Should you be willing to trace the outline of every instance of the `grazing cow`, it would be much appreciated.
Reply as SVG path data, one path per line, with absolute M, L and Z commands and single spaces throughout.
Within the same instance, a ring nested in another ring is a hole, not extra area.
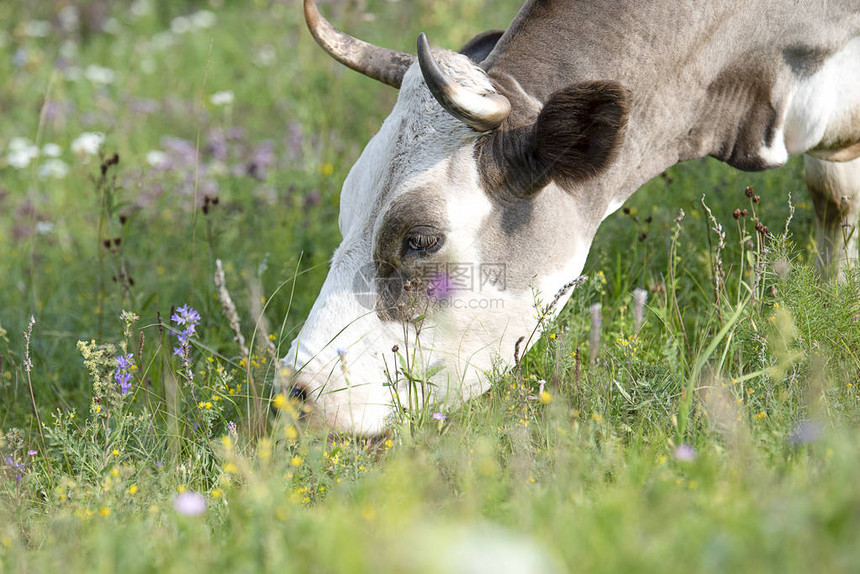
M 343 186 L 338 224 L 343 237 L 317 301 L 283 363 L 292 373 L 281 383 L 310 404 L 313 415 L 335 429 L 367 435 L 381 433 L 393 413 L 393 393 L 405 397 L 406 383 L 396 376 L 401 355 L 415 375 L 430 380 L 433 402 L 455 405 L 488 389 L 487 375 L 497 358 L 510 363 L 521 340 L 524 353 L 536 325 L 535 294 L 546 302 L 580 274 L 598 225 L 646 182 L 678 162 L 710 155 L 745 171 L 782 166 L 790 155 L 806 153 L 807 179 L 818 219 L 820 252 L 826 260 L 857 260 L 856 236 L 845 246 L 842 224 L 856 225 L 860 211 L 860 118 L 860 2 L 856 0 L 715 0 L 708 2 L 685 0 L 528 0 L 507 31 L 481 33 L 458 53 L 430 48 L 424 34 L 418 37 L 417 56 L 376 47 L 341 33 L 322 17 L 313 0 L 304 0 L 306 21 L 315 39 L 335 60 L 400 90 L 396 105 L 349 173 Z

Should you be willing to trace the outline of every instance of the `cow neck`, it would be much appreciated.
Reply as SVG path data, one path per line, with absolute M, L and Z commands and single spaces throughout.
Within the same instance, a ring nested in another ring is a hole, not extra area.
M 824 36 L 814 27 L 840 11 L 850 14 L 850 3 L 831 2 L 826 15 L 822 3 L 813 3 L 800 12 L 791 2 L 769 2 L 767 11 L 741 0 L 708 2 L 649 0 L 635 2 L 604 0 L 532 0 L 528 1 L 482 66 L 499 86 L 524 91 L 514 101 L 533 101 L 537 109 L 555 92 L 574 83 L 597 80 L 617 80 L 631 92 L 626 138 L 614 164 L 600 178 L 600 187 L 606 189 L 608 204 L 620 204 L 640 186 L 678 161 L 711 155 L 743 169 L 760 169 L 774 166 L 735 160 L 745 153 L 748 160 L 751 149 L 736 149 L 739 144 L 760 146 L 774 130 L 789 94 L 782 57 L 788 42 L 816 42 Z M 523 118 L 536 115 L 534 109 L 526 109 Z M 771 112 L 759 114 L 755 105 Z M 840 41 L 832 33 L 829 42 Z M 850 26 L 841 35 L 852 34 Z M 738 93 L 746 98 L 736 102 Z

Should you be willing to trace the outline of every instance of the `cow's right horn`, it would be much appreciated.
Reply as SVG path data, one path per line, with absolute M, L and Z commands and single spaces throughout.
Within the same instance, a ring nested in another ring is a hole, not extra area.
M 314 0 L 304 0 L 305 19 L 309 29 L 318 44 L 332 57 L 346 66 L 367 76 L 399 89 L 405 72 L 414 61 L 414 56 L 408 53 L 382 48 L 352 37 L 339 30 L 321 16 Z
M 489 131 L 498 127 L 510 113 L 511 109 L 509 100 L 499 93 L 481 94 L 462 87 L 440 68 L 432 54 L 425 34 L 420 33 L 417 43 L 419 64 L 426 83 L 434 97 L 446 111 L 475 130 L 481 132 Z

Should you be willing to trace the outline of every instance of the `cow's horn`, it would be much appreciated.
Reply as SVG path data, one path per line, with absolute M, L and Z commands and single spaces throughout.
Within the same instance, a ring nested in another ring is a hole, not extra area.
M 333 58 L 350 68 L 372 78 L 399 89 L 405 72 L 414 61 L 414 56 L 407 53 L 378 47 L 350 36 L 337 29 L 320 14 L 314 0 L 304 0 L 304 9 L 306 22 L 317 43 Z
M 425 33 L 420 33 L 417 44 L 419 65 L 425 80 L 432 94 L 445 110 L 477 131 L 484 132 L 496 129 L 509 114 L 511 109 L 509 100 L 503 95 L 496 93 L 483 95 L 462 87 L 447 75 L 440 67 L 433 57 Z

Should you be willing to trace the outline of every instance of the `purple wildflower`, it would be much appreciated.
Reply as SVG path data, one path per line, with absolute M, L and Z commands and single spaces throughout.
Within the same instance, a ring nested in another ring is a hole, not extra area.
M 201 319 L 200 314 L 188 305 L 186 304 L 177 309 L 171 316 L 171 320 L 178 326 L 184 326 L 183 330 L 175 332 L 179 345 L 174 348 L 174 355 L 181 357 L 183 361 L 186 380 L 189 384 L 193 381 L 193 373 L 189 359 L 190 345 L 190 337 L 196 333 L 196 327 L 199 323 Z
M 821 437 L 824 431 L 823 424 L 817 420 L 803 420 L 798 422 L 790 433 L 788 437 L 789 442 L 795 446 L 817 442 Z
M 198 312 L 186 304 L 176 309 L 175 313 L 171 316 L 171 320 L 180 325 L 196 326 L 199 322 L 201 318 Z
M 38 454 L 38 451 L 34 449 L 30 449 L 27 453 L 29 456 L 34 456 Z
M 697 454 L 694 448 L 688 444 L 684 443 L 676 447 L 674 452 L 674 456 L 677 460 L 687 462 L 693 461 L 697 458 Z
M 132 385 L 131 382 L 132 376 L 131 371 L 134 367 L 133 354 L 118 355 L 116 359 L 117 367 L 114 376 L 115 381 L 120 387 L 121 395 L 126 395 L 130 390 Z
M 431 417 L 432 419 L 440 422 L 444 422 L 446 419 L 446 415 L 440 412 L 434 412 Z
M 174 500 L 174 510 L 178 513 L 187 516 L 198 516 L 204 513 L 207 508 L 207 504 L 205 498 L 199 493 L 192 491 L 188 491 L 178 494 Z
M 180 346 L 174 348 L 174 354 L 181 356 L 187 348 L 191 337 L 196 333 L 196 327 L 199 323 L 201 319 L 199 313 L 188 305 L 186 304 L 177 309 L 171 316 L 171 321 L 180 326 L 184 326 L 184 329 L 175 333 Z
M 120 355 L 116 358 L 117 364 L 117 368 L 121 370 L 127 370 L 133 363 L 133 357 L 131 353 L 126 355 Z
M 10 455 L 5 457 L 5 461 L 11 468 L 15 469 L 16 473 L 16 481 L 19 486 L 23 475 L 24 467 L 23 463 L 17 463 Z

